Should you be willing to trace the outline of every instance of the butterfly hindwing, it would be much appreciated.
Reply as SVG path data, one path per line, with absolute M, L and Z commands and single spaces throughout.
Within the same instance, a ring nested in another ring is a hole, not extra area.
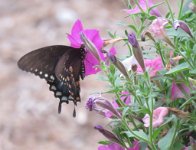
M 53 45 L 55 46 L 50 46 L 41 48 L 33 51 L 23 56 L 18 62 L 18 66 L 23 70 L 33 73 L 41 78 L 44 78 L 50 86 L 50 90 L 54 92 L 55 97 L 59 98 L 60 100 L 58 111 L 61 112 L 61 103 L 66 102 L 67 104 L 70 100 L 74 101 L 75 106 L 79 100 L 80 102 L 80 88 L 79 81 L 81 74 L 81 67 L 84 67 L 83 62 L 84 58 L 80 51 L 84 49 L 70 47 L 61 45 Z
M 56 66 L 55 71 L 56 76 L 62 83 L 66 88 L 70 94 L 69 100 L 70 99 L 72 99 L 75 105 L 80 101 L 80 82 L 79 82 L 81 74 L 82 74 L 81 69 L 82 68 L 84 67 L 83 62 L 83 55 L 84 50 L 83 49 L 79 49 L 81 50 L 70 51 L 68 55 L 65 55 L 65 54 L 61 57 Z

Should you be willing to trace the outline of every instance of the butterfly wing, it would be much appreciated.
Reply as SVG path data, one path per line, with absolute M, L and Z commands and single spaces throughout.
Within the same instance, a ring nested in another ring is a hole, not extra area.
M 69 99 L 74 101 L 75 106 L 80 100 L 80 85 L 79 81 L 80 79 L 80 75 L 82 78 L 84 70 L 83 54 L 84 50 L 82 49 L 78 50 L 74 50 L 67 53 L 69 54 L 64 54 L 60 59 L 57 64 L 55 70 L 55 74 L 59 81 L 61 81 L 63 86 L 67 89 L 70 94 L 70 95 Z
M 71 47 L 60 45 L 53 45 L 55 46 L 50 46 L 41 48 L 30 52 L 23 56 L 18 62 L 18 64 L 19 68 L 25 71 L 33 73 L 36 75 L 40 76 L 42 78 L 46 78 L 50 75 L 54 74 L 55 67 L 58 61 L 62 56 L 65 52 L 70 51 Z
M 79 72 L 81 62 L 80 55 L 80 49 L 70 47 L 61 45 L 53 45 L 55 46 L 50 46 L 38 49 L 31 52 L 25 55 L 18 61 L 18 65 L 20 69 L 33 73 L 41 78 L 44 78 L 50 86 L 50 90 L 54 92 L 55 97 L 59 98 L 60 99 L 59 108 L 58 110 L 60 114 L 61 109 L 61 103 L 64 102 L 68 103 L 70 101 L 68 100 L 78 99 L 80 91 L 79 80 Z M 69 72 L 63 72 L 62 68 L 63 69 L 71 67 L 69 66 L 73 66 L 74 73 L 74 77 L 71 76 L 73 75 Z M 69 77 L 71 79 L 70 82 L 62 80 L 65 77 Z M 59 70 L 64 77 L 63 78 L 60 77 L 58 72 Z M 74 95 L 72 94 L 73 90 L 75 96 L 72 96 L 73 99 L 70 98 L 70 95 Z M 79 86 L 76 86 L 76 82 L 77 84 Z M 76 104 L 76 101 L 73 102 Z M 71 85 L 72 89 L 70 87 Z

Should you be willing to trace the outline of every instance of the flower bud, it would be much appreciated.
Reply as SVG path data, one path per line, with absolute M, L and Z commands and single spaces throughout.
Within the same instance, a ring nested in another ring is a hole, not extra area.
M 146 36 L 150 38 L 151 40 L 155 42 L 155 40 L 151 33 L 148 31 L 144 31 L 146 32 L 143 32 L 141 36 L 141 40 L 143 41 L 147 40 L 145 38 Z
M 103 101 L 97 101 L 96 104 L 105 109 L 110 111 L 119 118 L 121 118 L 120 114 L 113 106 L 109 101 L 105 100 Z
M 103 128 L 102 126 L 98 125 L 94 127 L 94 128 L 100 132 L 107 138 L 111 141 L 117 143 L 121 144 L 120 143 L 120 140 L 111 132 Z
M 134 33 L 132 33 L 128 35 L 128 40 L 131 45 L 135 48 L 138 48 L 139 46 L 139 44 Z
M 176 31 L 179 27 L 180 28 L 186 32 L 188 35 L 189 33 L 189 36 L 193 38 L 193 36 L 191 32 L 189 27 L 188 26 L 185 22 L 180 20 L 176 20 L 175 22 L 174 20 L 173 26 Z
M 137 61 L 141 67 L 144 73 L 146 69 L 145 68 L 143 56 L 142 52 L 139 46 L 139 44 L 134 33 L 132 33 L 128 35 L 128 40 L 131 45 L 132 45 L 133 49 L 133 54 L 135 57 Z
M 81 38 L 84 43 L 85 48 L 87 48 L 100 63 L 100 57 L 98 53 L 98 50 L 92 42 L 87 38 L 83 32 L 82 32 L 80 36 L 81 36 Z
M 117 56 L 112 55 L 108 55 L 108 57 L 110 60 L 118 69 L 126 78 L 129 78 L 127 71 L 125 67 L 116 57 Z

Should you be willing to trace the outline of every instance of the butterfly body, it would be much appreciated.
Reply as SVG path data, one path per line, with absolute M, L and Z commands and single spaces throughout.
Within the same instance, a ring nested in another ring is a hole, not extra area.
M 18 62 L 18 64 L 19 68 L 25 71 L 30 72 L 34 74 L 39 76 L 41 78 L 45 79 L 50 86 L 49 89 L 54 92 L 54 96 L 60 99 L 58 111 L 60 114 L 61 110 L 61 104 L 64 102 L 69 103 L 69 101 L 73 101 L 74 105 L 77 105 L 77 102 L 80 102 L 80 78 L 84 80 L 85 74 L 85 68 L 84 61 L 86 54 L 84 48 L 75 48 L 67 46 L 59 45 L 53 45 L 55 46 L 50 46 L 41 48 L 30 52 L 23 56 Z

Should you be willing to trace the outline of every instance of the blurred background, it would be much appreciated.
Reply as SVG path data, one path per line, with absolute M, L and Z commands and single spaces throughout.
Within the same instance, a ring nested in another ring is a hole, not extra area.
M 109 30 L 113 32 L 118 31 L 119 34 L 123 33 L 122 27 L 118 25 L 122 20 L 126 20 L 125 16 L 128 16 L 122 10 L 126 7 L 122 0 L 72 0 L 0 0 L 0 150 L 25 150 L 29 149 L 34 150 L 75 150 L 79 149 L 86 150 L 96 150 L 98 145 L 97 142 L 104 137 L 92 128 L 98 124 L 107 124 L 102 117 L 97 114 L 89 112 L 85 109 L 85 102 L 89 94 L 95 92 L 103 91 L 105 85 L 95 76 L 90 76 L 85 78 L 81 85 L 82 92 L 81 93 L 82 102 L 77 107 L 77 118 L 72 118 L 73 106 L 70 102 L 69 106 L 64 103 L 61 115 L 57 114 L 57 109 L 59 100 L 55 99 L 52 92 L 48 90 L 48 86 L 45 81 L 40 79 L 32 74 L 21 71 L 17 67 L 17 60 L 26 53 L 32 50 L 49 45 L 60 44 L 69 45 L 65 34 L 70 32 L 72 24 L 79 18 L 84 24 L 85 28 L 96 28 L 100 30 L 102 38 L 108 38 L 107 31 Z

